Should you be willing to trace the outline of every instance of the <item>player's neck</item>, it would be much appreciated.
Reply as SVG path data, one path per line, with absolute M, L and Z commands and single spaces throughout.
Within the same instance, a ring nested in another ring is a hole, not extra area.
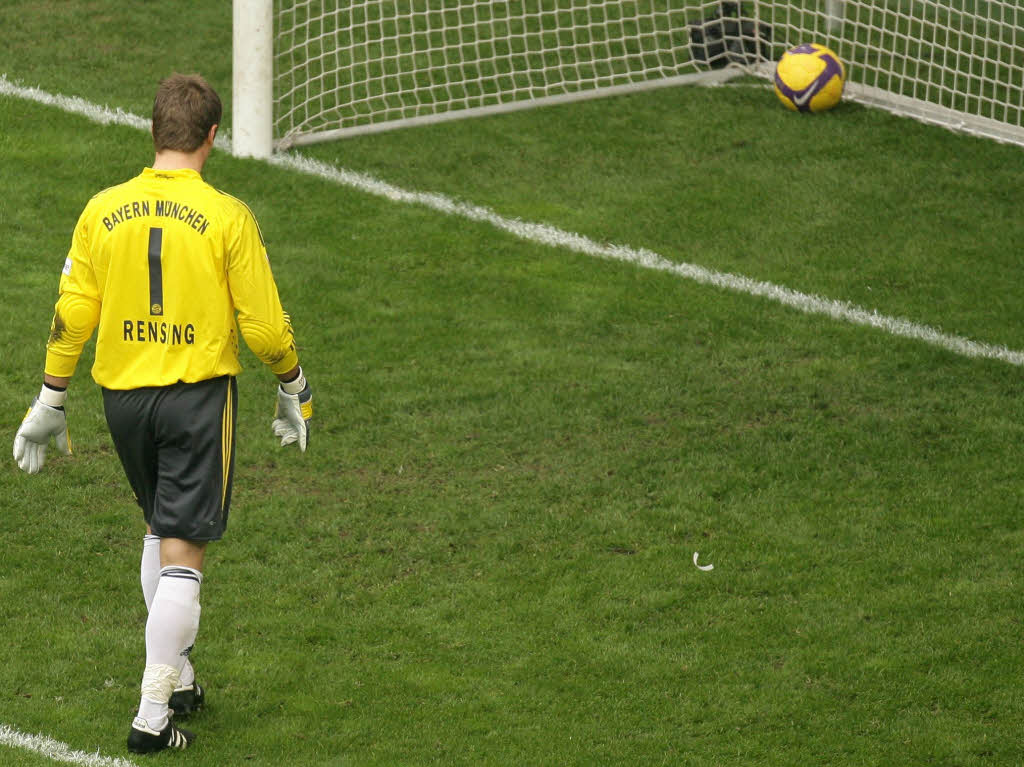
M 188 153 L 175 150 L 164 150 L 156 153 L 152 166 L 153 170 L 172 170 L 191 169 L 201 174 L 208 152 L 199 151 Z

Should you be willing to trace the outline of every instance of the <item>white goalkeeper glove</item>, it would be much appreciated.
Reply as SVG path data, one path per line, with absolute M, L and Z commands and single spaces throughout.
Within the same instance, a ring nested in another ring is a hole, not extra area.
M 300 368 L 299 374 L 292 382 L 280 383 L 277 389 L 277 402 L 272 426 L 274 434 L 281 438 L 281 447 L 298 442 L 300 451 L 305 451 L 308 443 L 309 435 L 309 423 L 313 414 L 312 392 Z
M 57 450 L 65 455 L 70 455 L 72 451 L 63 404 L 66 393 L 44 386 L 39 396 L 34 399 L 15 437 L 13 451 L 14 458 L 22 470 L 30 474 L 36 474 L 45 463 L 45 456 L 50 437 L 54 437 Z

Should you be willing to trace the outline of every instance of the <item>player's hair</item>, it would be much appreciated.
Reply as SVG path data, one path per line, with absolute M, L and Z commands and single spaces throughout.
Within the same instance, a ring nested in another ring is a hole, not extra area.
M 175 73 L 161 81 L 154 100 L 152 119 L 152 129 L 155 151 L 170 150 L 192 152 L 198 149 L 206 139 L 212 126 L 221 122 L 222 104 L 216 91 L 199 75 L 185 75 Z

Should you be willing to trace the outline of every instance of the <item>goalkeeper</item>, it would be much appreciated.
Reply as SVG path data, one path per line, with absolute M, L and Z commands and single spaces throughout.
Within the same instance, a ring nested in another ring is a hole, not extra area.
M 201 617 L 199 598 L 206 545 L 225 533 L 232 490 L 239 364 L 237 328 L 252 351 L 279 379 L 273 430 L 282 443 L 306 451 L 313 397 L 299 364 L 289 317 L 283 310 L 260 231 L 251 211 L 240 201 L 209 186 L 200 175 L 214 142 L 222 111 L 220 98 L 202 77 L 174 74 L 159 83 L 151 119 L 155 160 L 136 177 L 93 196 L 78 219 L 63 271 L 45 358 L 44 381 L 14 439 L 14 456 L 20 468 L 31 474 L 41 470 L 50 438 L 64 455 L 73 451 L 65 419 L 67 389 L 86 341 L 97 331 L 93 378 L 102 388 L 104 409 L 112 439 L 146 523 L 141 563 L 141 583 L 147 607 L 146 656 L 139 709 L 129 731 L 128 749 L 142 753 L 189 746 L 195 735 L 174 725 L 170 714 L 186 715 L 202 706 L 206 697 L 188 660 Z

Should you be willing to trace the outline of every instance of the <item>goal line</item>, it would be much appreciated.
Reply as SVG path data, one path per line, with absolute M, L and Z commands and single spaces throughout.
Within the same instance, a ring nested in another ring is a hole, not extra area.
M 673 261 L 653 251 L 616 244 L 601 243 L 585 236 L 548 225 L 507 218 L 486 207 L 458 201 L 444 195 L 406 190 L 363 173 L 337 168 L 297 154 L 283 153 L 269 158 L 271 164 L 325 180 L 398 203 L 420 205 L 444 214 L 488 224 L 526 241 L 672 274 L 705 285 L 767 299 L 809 314 L 822 315 L 838 321 L 874 328 L 895 336 L 919 341 L 970 358 L 996 360 L 1024 368 L 1024 352 L 945 333 L 938 329 L 903 318 L 888 316 L 847 302 L 803 293 L 784 286 L 739 275 L 715 271 L 698 265 Z M 101 124 L 120 124 L 148 130 L 149 121 L 122 111 L 97 106 L 76 97 L 55 96 L 39 89 L 16 86 L 0 73 L 0 95 L 31 100 L 81 115 Z M 230 142 L 218 139 L 218 148 L 230 152 Z

